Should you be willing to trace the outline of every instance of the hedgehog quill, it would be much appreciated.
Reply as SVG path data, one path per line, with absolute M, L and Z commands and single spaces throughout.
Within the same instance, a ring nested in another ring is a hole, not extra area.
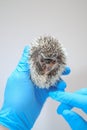
M 42 36 L 40 37 L 35 41 L 31 44 L 30 51 L 30 59 L 29 57 L 30 70 L 31 78 L 35 85 L 36 85 L 41 88 L 49 88 L 51 86 L 55 86 L 55 83 L 59 80 L 60 80 L 61 75 L 64 70 L 66 66 L 66 52 L 61 43 L 59 43 L 59 41 L 55 38 L 51 36 Z

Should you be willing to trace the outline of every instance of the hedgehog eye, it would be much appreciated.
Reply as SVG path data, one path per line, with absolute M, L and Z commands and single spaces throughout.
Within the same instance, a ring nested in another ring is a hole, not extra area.
M 54 60 L 52 60 L 52 63 L 55 64 L 57 62 Z
M 42 58 L 39 60 L 42 62 L 44 62 L 44 59 Z

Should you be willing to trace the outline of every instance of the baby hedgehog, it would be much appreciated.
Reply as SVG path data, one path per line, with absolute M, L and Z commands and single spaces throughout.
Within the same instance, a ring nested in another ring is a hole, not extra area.
M 50 86 L 54 86 L 57 81 L 60 80 L 60 77 L 65 68 L 66 64 L 66 54 L 64 49 L 62 45 L 62 44 L 59 43 L 57 39 L 51 36 L 41 36 L 41 37 L 36 40 L 36 41 L 31 44 L 30 51 L 30 59 L 29 57 L 30 70 L 31 78 L 35 85 L 36 85 L 41 88 L 49 88 Z

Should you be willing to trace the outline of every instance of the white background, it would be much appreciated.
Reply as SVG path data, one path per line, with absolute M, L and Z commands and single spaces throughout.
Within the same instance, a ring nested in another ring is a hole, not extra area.
M 67 50 L 68 54 L 68 59 L 67 63 L 71 68 L 71 74 L 68 76 L 62 78 L 67 82 L 67 91 L 73 92 L 74 91 L 81 88 L 86 87 L 87 87 L 87 0 L 0 0 L 0 107 L 1 107 L 3 100 L 4 90 L 7 78 L 14 69 L 16 66 L 21 56 L 24 46 L 29 44 L 33 39 L 41 35 L 45 34 L 49 34 L 55 36 L 64 46 Z M 70 130 L 70 128 L 63 118 L 59 115 L 57 115 L 56 110 L 59 103 L 56 102 L 51 99 L 48 99 L 44 106 L 42 111 L 32 130 Z M 85 114 L 80 111 L 78 112 L 87 118 Z

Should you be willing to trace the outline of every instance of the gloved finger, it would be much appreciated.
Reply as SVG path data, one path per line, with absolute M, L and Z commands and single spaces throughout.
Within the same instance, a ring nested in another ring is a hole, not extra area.
M 57 113 L 59 114 L 63 114 L 61 113 L 65 110 L 71 110 L 73 107 L 69 105 L 62 103 L 58 106 L 57 111 Z
M 29 56 L 29 46 L 25 46 L 25 48 L 24 48 L 22 56 L 18 64 L 16 69 L 19 71 L 25 71 L 29 70 L 29 62 L 28 64 Z
M 73 107 L 77 107 L 83 109 L 84 104 L 87 105 L 87 96 L 74 93 L 70 93 L 66 92 L 57 91 L 55 92 L 51 92 L 50 91 L 49 96 L 55 100 L 60 101 L 62 103 L 69 105 Z
M 69 110 L 64 110 L 62 114 L 64 118 L 68 123 L 72 129 L 73 130 L 87 130 L 87 123 L 81 116 L 74 112 Z
M 65 87 L 66 89 L 66 84 L 62 79 L 56 83 L 55 86 L 51 86 L 47 91 L 48 91 L 48 97 L 50 93 L 53 93 L 57 91 L 64 91 Z
M 83 88 L 75 92 L 76 93 L 80 94 L 87 95 L 87 88 Z
M 70 74 L 70 71 L 71 73 L 70 67 L 65 67 L 65 69 L 62 73 L 62 75 L 66 75 Z
M 56 83 L 57 90 L 62 91 L 64 91 L 67 85 L 65 81 L 61 79 Z
M 70 110 L 73 108 L 72 106 L 62 103 L 58 106 L 57 111 L 57 113 L 60 114 L 65 110 L 67 109 Z M 74 93 L 80 94 L 87 95 L 87 88 L 83 88 L 79 90 Z

